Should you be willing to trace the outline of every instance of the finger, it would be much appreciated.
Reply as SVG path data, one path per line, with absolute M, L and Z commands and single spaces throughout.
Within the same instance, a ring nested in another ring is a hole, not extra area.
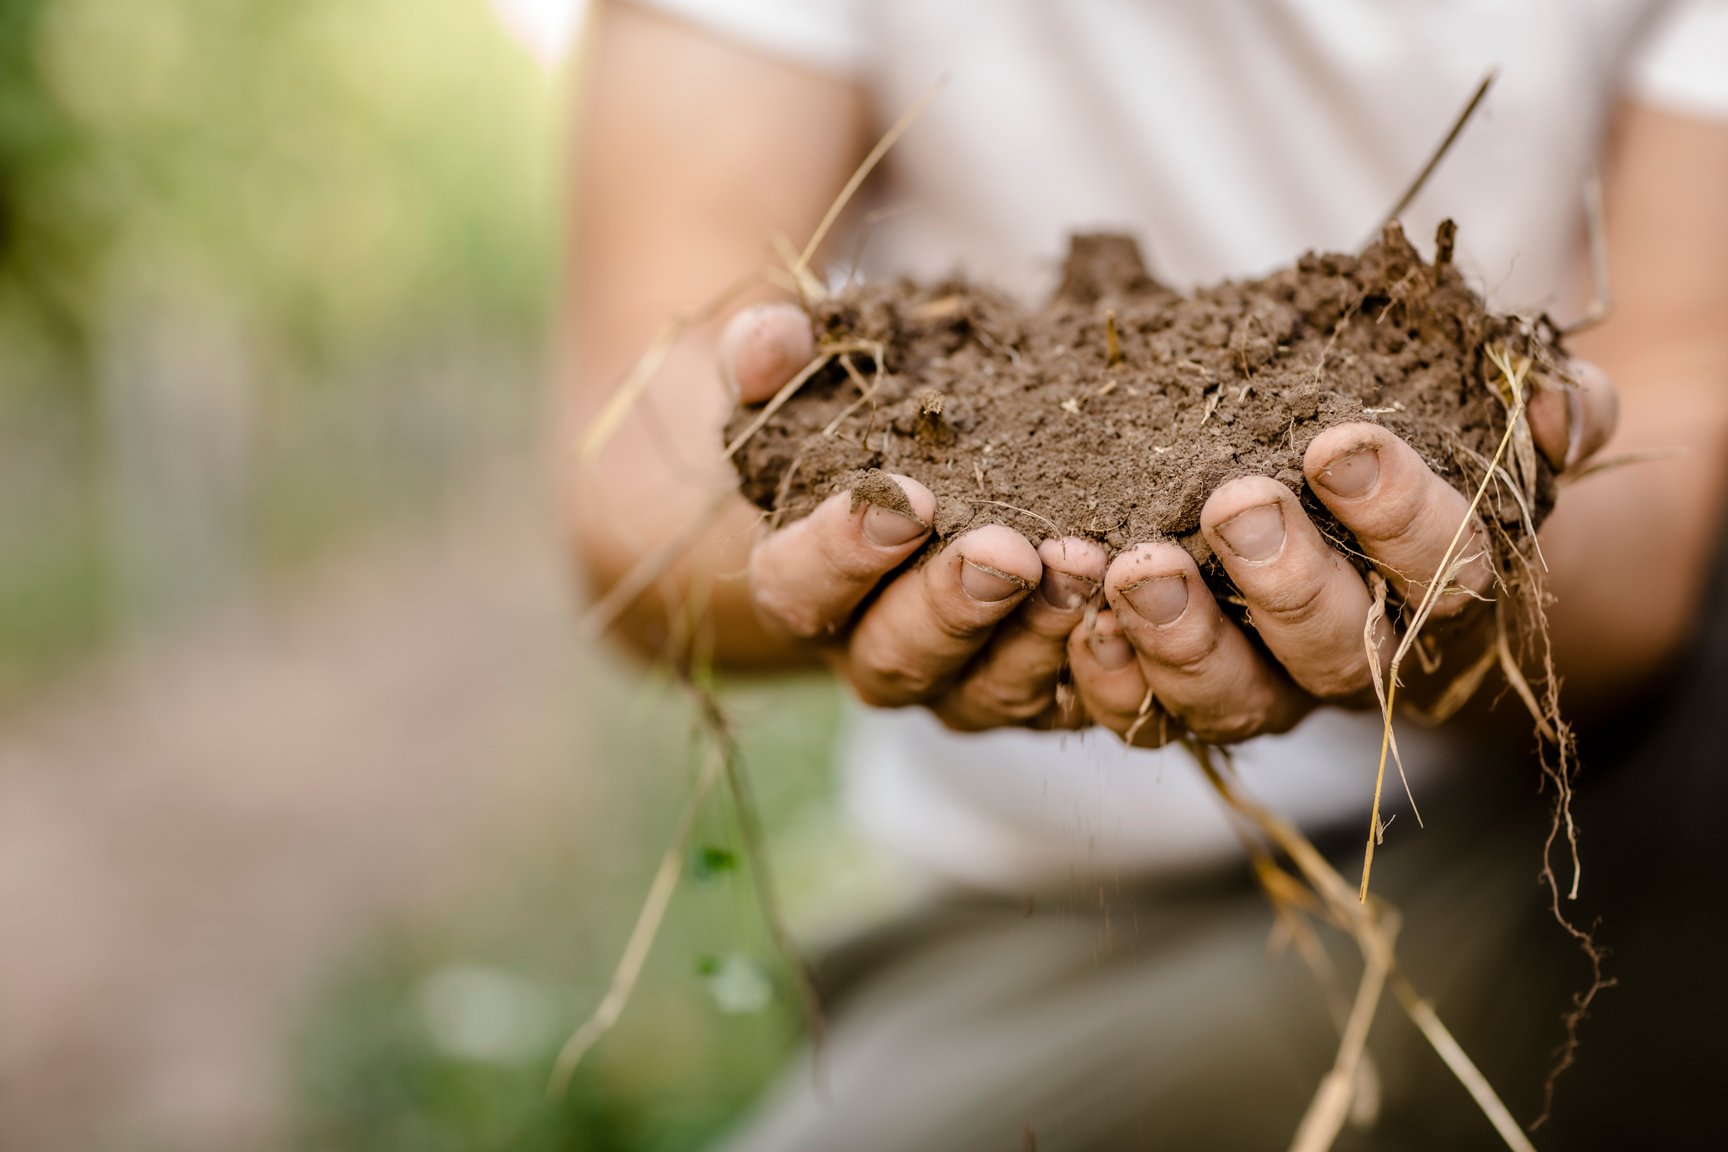
M 1355 536 L 1364 553 L 1385 568 L 1391 582 L 1410 603 L 1419 603 L 1433 580 L 1443 573 L 1450 557 L 1475 556 L 1455 577 L 1457 584 L 1477 595 L 1486 593 L 1494 578 L 1481 521 L 1473 520 L 1462 538 L 1458 534 L 1469 512 L 1470 500 L 1430 469 L 1415 451 L 1390 431 L 1369 423 L 1337 425 L 1314 438 L 1305 454 L 1304 467 L 1314 493 Z M 1438 597 L 1431 614 L 1441 619 L 1455 615 L 1471 602 L 1470 594 L 1454 590 Z
M 1187 550 L 1169 542 L 1142 544 L 1116 557 L 1107 574 L 1104 589 L 1117 621 L 1139 655 L 1139 665 L 1154 695 L 1167 711 L 1201 739 L 1222 742 L 1237 741 L 1259 733 L 1286 731 L 1312 706 L 1311 700 L 1253 646 L 1239 628 L 1223 616 Z
M 1370 666 L 1362 638 L 1372 599 L 1362 578 L 1320 534 L 1288 487 L 1270 477 L 1256 476 L 1232 480 L 1213 493 L 1201 511 L 1201 530 L 1244 597 L 1254 629 L 1298 684 L 1324 699 L 1342 699 L 1362 692 L 1372 685 Z
M 722 331 L 717 348 L 720 375 L 735 399 L 744 404 L 758 403 L 771 397 L 815 356 L 815 343 L 809 319 L 800 307 L 786 303 L 753 305 L 734 315 Z
M 1004 526 L 993 525 L 971 531 L 946 547 L 927 563 L 894 579 L 858 621 L 841 668 L 865 703 L 888 706 L 927 702 L 935 697 L 989 639 L 994 626 L 1010 614 L 1039 583 L 1042 567 L 1037 552 L 1021 534 Z
M 1052 705 L 1057 678 L 1066 657 L 1066 639 L 1098 597 L 1108 560 L 1106 550 L 1094 541 L 1071 537 L 1045 540 L 1035 551 L 1044 568 L 1039 586 L 999 628 L 965 674 L 931 709 L 949 726 L 963 731 L 1033 722 Z
M 855 608 L 880 580 L 909 557 L 929 533 L 937 502 L 927 487 L 907 477 L 877 473 L 899 490 L 900 500 L 877 484 L 863 484 L 856 491 L 835 493 L 807 517 L 761 540 L 750 556 L 750 578 L 754 599 L 763 618 L 796 638 L 808 639 L 831 634 L 848 622 Z
M 1534 441 L 1556 471 L 1565 471 L 1591 456 L 1605 444 L 1617 425 L 1619 403 L 1617 390 L 1606 372 L 1591 362 L 1573 359 L 1567 368 L 1574 384 L 1568 385 L 1541 380 L 1527 404 L 1527 417 Z
M 1173 722 L 1151 692 L 1134 649 L 1123 632 L 1114 612 L 1107 608 L 1097 612 L 1089 628 L 1084 622 L 1069 633 L 1067 652 L 1077 699 L 1093 722 L 1135 746 L 1157 747 L 1181 733 L 1181 726 Z

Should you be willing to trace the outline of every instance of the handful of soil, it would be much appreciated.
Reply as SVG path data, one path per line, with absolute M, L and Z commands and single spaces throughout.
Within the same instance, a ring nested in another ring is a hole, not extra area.
M 1229 592 L 1229 580 L 1198 532 L 1200 508 L 1214 488 L 1238 475 L 1274 476 L 1298 495 L 1319 528 L 1362 568 L 1353 539 L 1309 490 L 1302 471 L 1303 452 L 1319 431 L 1342 422 L 1374 421 L 1400 436 L 1466 497 L 1475 496 L 1505 431 L 1513 396 L 1500 363 L 1528 363 L 1531 380 L 1564 380 L 1557 332 L 1551 323 L 1492 314 L 1450 263 L 1454 228 L 1442 226 L 1436 263 L 1425 263 L 1394 222 L 1361 255 L 1311 254 L 1266 278 L 1178 295 L 1151 278 L 1131 237 L 1076 235 L 1056 295 L 1035 313 L 964 281 L 859 285 L 809 306 L 819 345 L 833 357 L 742 441 L 733 455 L 743 494 L 783 524 L 800 519 L 833 492 L 850 489 L 867 500 L 883 485 L 875 470 L 914 476 L 938 497 L 935 531 L 926 553 L 973 526 L 1007 524 L 1034 541 L 1070 534 L 1100 540 L 1113 553 L 1142 541 L 1171 537 L 1189 549 L 1216 591 Z M 1535 531 L 1553 504 L 1555 475 L 1522 431 L 1481 504 L 1499 570 Z M 763 418 L 760 405 L 735 411 L 725 432 L 730 444 Z

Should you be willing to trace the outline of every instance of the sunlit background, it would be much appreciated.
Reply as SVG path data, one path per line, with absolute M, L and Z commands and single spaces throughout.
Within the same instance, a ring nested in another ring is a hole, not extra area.
M 698 1147 L 747 1101 L 798 1039 L 795 1018 L 736 859 L 736 831 L 721 811 L 704 815 L 697 853 L 634 1003 L 558 1104 L 542 1092 L 552 1053 L 602 993 L 701 752 L 687 706 L 667 679 L 579 641 L 546 488 L 545 376 L 575 2 L 487 0 L 3 0 L 0 4 L 0 1067 L 0 1147 L 24 1149 L 672 1149 Z M 794 926 L 814 940 L 898 899 L 896 881 L 846 838 L 834 815 L 825 765 L 838 699 L 823 682 L 784 681 L 733 688 Z

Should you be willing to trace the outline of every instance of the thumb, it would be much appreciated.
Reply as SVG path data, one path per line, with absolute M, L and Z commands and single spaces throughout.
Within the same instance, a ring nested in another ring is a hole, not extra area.
M 735 314 L 723 329 L 717 348 L 720 375 L 733 396 L 743 404 L 755 404 L 769 399 L 815 356 L 815 343 L 809 319 L 798 306 L 787 303 L 754 305 Z
M 1601 368 L 1588 361 L 1572 359 L 1568 367 L 1574 384 L 1540 383 L 1528 402 L 1527 417 L 1536 446 L 1545 454 L 1557 472 L 1572 468 L 1602 447 L 1613 433 L 1618 420 L 1619 400 L 1616 386 Z

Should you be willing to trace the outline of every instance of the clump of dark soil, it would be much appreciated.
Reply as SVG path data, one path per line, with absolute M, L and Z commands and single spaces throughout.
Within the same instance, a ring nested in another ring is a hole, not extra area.
M 1098 539 L 1113 552 L 1143 540 L 1174 537 L 1190 549 L 1219 588 L 1227 583 L 1198 531 L 1200 507 L 1218 484 L 1249 473 L 1275 477 L 1297 493 L 1324 533 L 1352 548 L 1348 533 L 1307 489 L 1302 470 L 1303 451 L 1320 430 L 1346 421 L 1378 422 L 1410 443 L 1438 474 L 1472 497 L 1506 428 L 1508 392 L 1487 348 L 1528 358 L 1555 379 L 1563 362 L 1552 325 L 1492 314 L 1450 263 L 1452 228 L 1447 222 L 1435 264 L 1425 263 L 1394 223 L 1361 255 L 1311 254 L 1267 278 L 1176 295 L 1149 276 L 1133 239 L 1108 234 L 1074 237 L 1060 288 L 1045 308 L 1032 313 L 974 284 L 864 284 L 809 306 L 821 346 L 848 350 L 807 381 L 733 455 L 743 493 L 783 524 L 801 518 L 834 491 L 871 486 L 875 469 L 916 477 L 939 497 L 934 546 L 983 523 L 1009 524 L 1034 541 L 1068 534 Z M 1546 461 L 1526 452 L 1523 503 L 1508 483 L 1491 485 L 1482 514 L 1499 521 L 1496 547 L 1516 548 L 1553 505 L 1554 476 Z M 726 431 L 729 443 L 761 416 L 760 406 L 736 411 Z

